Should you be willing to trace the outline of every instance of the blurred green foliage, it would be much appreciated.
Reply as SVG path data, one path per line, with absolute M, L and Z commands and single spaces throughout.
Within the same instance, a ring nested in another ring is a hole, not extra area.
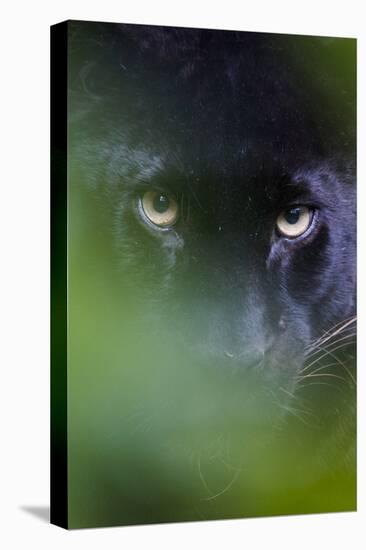
M 113 252 L 105 234 L 93 227 L 95 204 L 88 194 L 80 191 L 71 173 L 69 190 L 68 365 L 68 417 L 69 511 L 70 527 L 82 527 L 320 512 L 355 509 L 355 475 L 353 457 L 349 469 L 342 467 L 345 449 L 320 453 L 327 427 L 317 431 L 314 419 L 310 428 L 300 422 L 285 424 L 273 422 L 270 428 L 256 423 L 256 403 L 247 399 L 250 390 L 240 383 L 240 377 L 210 372 L 196 363 L 189 350 L 173 337 L 169 328 L 159 324 L 152 326 L 139 300 L 113 260 Z
M 68 181 L 68 469 L 69 526 L 74 528 L 117 525 L 354 510 L 356 496 L 353 421 L 347 447 L 337 441 L 332 421 L 320 423 L 315 416 L 295 418 L 289 422 L 274 421 L 265 426 L 257 422 L 258 406 L 238 374 L 230 376 L 223 372 L 211 372 L 197 362 L 189 347 L 162 322 L 152 320 L 145 312 L 137 288 L 133 291 L 123 271 L 119 271 L 109 232 L 100 227 L 100 203 L 94 199 L 92 190 L 81 189 L 78 173 L 70 169 Z M 349 52 L 355 46 L 352 41 L 340 43 L 338 60 L 332 56 L 333 71 L 343 74 L 344 81 L 353 80 L 355 66 L 348 66 Z M 299 57 L 298 86 L 311 82 L 312 66 Z M 304 57 L 317 59 L 313 44 L 308 56 L 305 49 L 311 44 L 305 39 L 303 43 Z M 345 116 L 350 120 L 354 115 L 355 103 L 351 101 Z M 328 99 L 335 111 L 336 94 Z M 354 410 L 354 399 L 351 395 L 349 409 Z M 320 397 L 327 405 L 326 393 Z M 114 220 L 106 220 L 112 228 Z

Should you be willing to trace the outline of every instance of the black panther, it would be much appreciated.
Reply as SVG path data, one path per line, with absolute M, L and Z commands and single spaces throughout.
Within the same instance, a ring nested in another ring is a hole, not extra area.
M 270 434 L 308 440 L 316 427 L 318 435 L 313 457 L 319 464 L 336 455 L 339 463 L 353 465 L 354 432 L 356 273 L 355 103 L 355 45 L 353 40 L 223 31 L 108 24 L 75 24 L 71 25 L 69 81 L 70 121 L 70 166 L 84 202 L 92 204 L 93 218 L 86 227 L 95 235 L 96 252 L 113 265 L 113 277 L 121 279 L 121 296 L 138 312 L 143 312 L 143 325 L 154 345 L 150 349 L 158 362 L 175 362 L 184 372 L 186 362 L 198 369 L 210 388 L 214 379 L 218 384 L 213 394 L 225 428 L 225 415 L 238 411 L 244 434 Z M 166 367 L 170 390 L 176 383 Z M 174 341 L 175 359 L 168 355 Z M 187 381 L 178 377 L 183 388 Z

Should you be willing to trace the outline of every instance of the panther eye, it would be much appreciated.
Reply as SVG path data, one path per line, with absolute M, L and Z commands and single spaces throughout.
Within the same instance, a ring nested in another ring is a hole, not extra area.
M 147 191 L 140 200 L 141 207 L 143 215 L 152 223 L 157 226 L 162 228 L 166 228 L 173 225 L 176 221 L 178 217 L 178 203 L 173 197 L 168 194 L 158 191 Z
M 277 228 L 282 235 L 289 238 L 296 238 L 306 232 L 311 223 L 313 215 L 313 211 L 309 208 L 305 206 L 297 206 L 285 210 L 279 215 L 276 222 Z

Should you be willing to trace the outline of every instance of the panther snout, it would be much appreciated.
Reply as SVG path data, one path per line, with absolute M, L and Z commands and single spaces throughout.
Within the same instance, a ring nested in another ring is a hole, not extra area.
M 229 359 L 233 361 L 239 361 L 245 368 L 250 369 L 254 369 L 261 368 L 264 364 L 266 357 L 266 350 L 258 348 L 247 352 L 247 351 L 239 353 L 234 353 L 225 349 L 224 356 Z

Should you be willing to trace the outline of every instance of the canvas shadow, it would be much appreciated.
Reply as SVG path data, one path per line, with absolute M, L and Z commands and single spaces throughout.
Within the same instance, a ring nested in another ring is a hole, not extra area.
M 50 521 L 50 510 L 49 506 L 20 506 L 20 509 L 25 512 L 30 514 L 45 522 L 49 523 Z

